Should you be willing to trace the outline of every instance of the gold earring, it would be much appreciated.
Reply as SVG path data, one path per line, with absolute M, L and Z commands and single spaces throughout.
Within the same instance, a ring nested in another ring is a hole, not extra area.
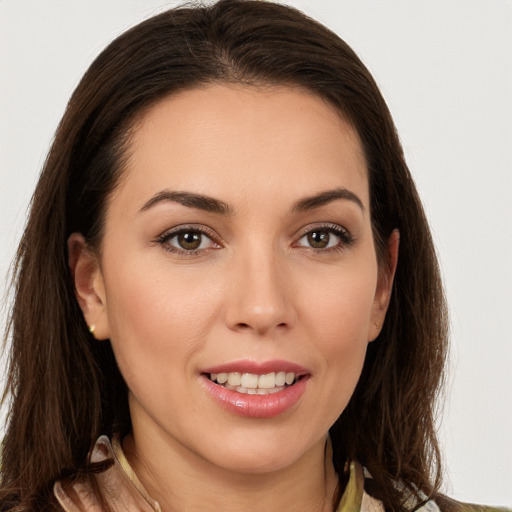
M 96 326 L 97 325 L 94 324 L 90 325 L 88 329 L 89 329 L 89 331 L 93 336 L 94 334 L 94 333 Z
M 381 326 L 382 325 L 376 322 L 374 324 L 376 329 L 380 329 Z

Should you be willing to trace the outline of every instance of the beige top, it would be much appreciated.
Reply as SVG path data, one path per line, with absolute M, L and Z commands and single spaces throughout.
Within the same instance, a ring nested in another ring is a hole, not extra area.
M 120 442 L 115 438 L 112 444 L 106 436 L 102 436 L 97 441 L 91 453 L 91 462 L 98 462 L 113 458 L 114 464 L 106 470 L 96 475 L 96 480 L 106 501 L 114 512 L 161 512 L 161 508 L 157 501 L 150 497 L 125 457 Z M 350 466 L 350 478 L 338 508 L 336 512 L 385 512 L 382 503 L 368 495 L 364 489 L 365 480 L 371 477 L 360 464 L 353 462 Z M 97 495 L 92 487 L 88 484 L 80 481 L 69 487 L 59 481 L 54 484 L 54 493 L 58 501 L 66 512 L 102 512 Z M 420 508 L 417 512 L 440 512 L 439 508 L 432 500 Z

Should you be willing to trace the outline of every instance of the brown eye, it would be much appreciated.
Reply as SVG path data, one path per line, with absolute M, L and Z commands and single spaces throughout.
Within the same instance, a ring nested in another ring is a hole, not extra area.
M 180 248 L 187 250 L 197 250 L 201 246 L 202 240 L 203 235 L 199 232 L 195 231 L 189 231 L 180 233 L 175 237 Z
M 329 246 L 331 235 L 328 230 L 316 230 L 311 232 L 306 235 L 308 244 L 315 249 L 323 249 Z
M 210 237 L 201 230 L 195 229 L 185 229 L 169 234 L 165 234 L 159 239 L 159 243 L 163 245 L 168 250 L 172 252 L 183 253 L 193 253 L 195 252 L 218 247 Z
M 301 236 L 294 245 L 318 251 L 326 251 L 332 249 L 341 249 L 351 245 L 353 238 L 347 230 L 341 226 L 332 224 L 334 225 L 321 226 L 311 229 Z

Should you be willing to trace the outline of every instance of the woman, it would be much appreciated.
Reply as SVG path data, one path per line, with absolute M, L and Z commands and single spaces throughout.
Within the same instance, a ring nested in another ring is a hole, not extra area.
M 345 43 L 332 33 L 292 9 L 270 3 L 227 0 L 206 8 L 178 9 L 155 17 L 122 35 L 97 58 L 75 91 L 58 131 L 34 197 L 31 214 L 18 254 L 16 297 L 12 315 L 12 352 L 8 387 L 14 399 L 2 456 L 2 502 L 4 510 L 197 510 L 254 508 L 299 510 L 458 509 L 458 505 L 438 495 L 441 467 L 434 429 L 434 400 L 442 377 L 446 346 L 446 315 L 437 265 L 429 230 L 386 106 L 368 71 Z

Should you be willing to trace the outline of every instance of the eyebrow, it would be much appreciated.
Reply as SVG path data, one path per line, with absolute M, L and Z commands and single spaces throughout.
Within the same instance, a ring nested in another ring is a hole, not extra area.
M 351 201 L 360 207 L 364 213 L 365 209 L 361 199 L 356 194 L 345 188 L 341 187 L 332 190 L 328 190 L 300 200 L 293 206 L 292 211 L 295 212 L 302 212 L 321 207 L 330 203 L 336 200 L 346 200 Z
M 140 210 L 141 213 L 162 202 L 174 202 L 182 205 L 186 207 L 193 208 L 225 216 L 230 216 L 233 212 L 232 208 L 225 202 L 205 195 L 188 192 L 172 191 L 166 189 L 157 193 L 146 202 Z M 364 205 L 358 196 L 349 190 L 341 187 L 332 190 L 328 190 L 302 199 L 295 203 L 291 210 L 293 212 L 303 212 L 321 207 L 337 200 L 346 200 L 351 201 L 360 207 L 363 212 L 365 211 Z
M 141 212 L 146 211 L 155 205 L 162 202 L 175 202 L 184 206 L 201 210 L 226 216 L 232 215 L 232 210 L 228 204 L 220 200 L 207 196 L 195 193 L 174 191 L 166 190 L 162 190 L 156 194 L 144 204 L 140 211 Z

